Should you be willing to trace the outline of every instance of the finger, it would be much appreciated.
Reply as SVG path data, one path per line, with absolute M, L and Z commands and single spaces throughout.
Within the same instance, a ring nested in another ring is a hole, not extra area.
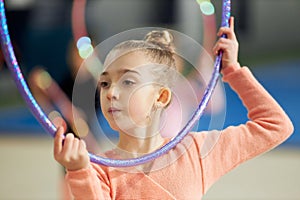
M 230 41 L 226 38 L 220 38 L 217 42 L 213 48 L 213 52 L 215 52 L 215 53 L 219 51 L 219 50 L 223 50 L 228 47 L 229 47 L 229 45 Z
M 216 55 L 220 52 L 219 51 L 218 45 L 215 45 L 212 50 L 214 55 Z
M 218 32 L 217 35 L 218 36 L 220 37 L 225 34 L 226 35 L 230 34 L 232 31 L 229 27 L 221 27 Z
M 68 133 L 65 137 L 63 146 L 62 153 L 63 154 L 67 156 L 70 154 L 71 154 L 73 146 L 74 136 L 72 133 Z
M 217 35 L 220 37 L 224 35 L 226 35 L 228 39 L 232 40 L 236 40 L 236 36 L 232 28 L 230 27 L 224 27 L 220 28 L 220 29 Z
M 80 142 L 78 138 L 74 138 L 72 148 L 72 153 L 77 153 L 79 148 L 79 144 Z
M 80 140 L 79 143 L 78 153 L 79 157 L 82 161 L 86 160 L 87 152 L 86 145 L 84 141 L 82 140 Z
M 234 32 L 234 18 L 235 17 L 231 16 L 229 22 L 230 29 Z
M 234 17 L 232 17 L 234 16 L 230 17 L 230 23 L 229 21 L 230 29 L 230 33 L 227 34 L 227 36 L 228 38 L 233 40 L 237 40 L 236 37 L 235 32 Z
M 54 155 L 56 155 L 60 154 L 60 153 L 62 150 L 62 141 L 63 141 L 65 137 L 64 136 L 64 131 L 63 127 L 58 127 L 54 140 Z
M 220 49 L 219 44 L 220 43 L 216 43 L 212 50 L 214 55 L 217 55 L 218 54 Z
M 226 35 L 228 39 L 235 40 L 236 40 L 236 36 L 234 30 L 234 17 L 230 17 L 229 22 L 229 27 L 221 27 L 218 32 L 217 35 L 217 36 L 221 37 L 222 35 Z
M 85 144 L 84 140 L 80 140 L 79 147 L 79 149 L 78 149 L 80 152 L 87 151 L 86 148 L 86 142 Z
M 213 49 L 214 54 L 216 54 L 216 55 L 220 52 L 218 51 L 223 51 L 223 52 L 227 51 L 227 50 L 229 47 L 227 43 L 218 43 Z

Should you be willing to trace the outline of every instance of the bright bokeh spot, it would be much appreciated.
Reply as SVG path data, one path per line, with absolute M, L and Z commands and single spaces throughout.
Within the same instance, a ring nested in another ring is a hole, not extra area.
M 48 72 L 44 71 L 40 72 L 42 73 L 39 73 L 36 79 L 37 84 L 40 88 L 45 89 L 49 88 L 52 82 L 52 79 Z
M 199 3 L 200 1 L 201 0 L 197 0 L 198 3 L 200 4 L 200 8 L 201 12 L 205 15 L 212 15 L 216 12 L 215 11 L 214 7 L 212 3 L 208 1 L 203 1 L 200 3 Z
M 77 46 L 79 53 L 80 57 L 84 59 L 90 56 L 93 52 L 93 46 L 91 44 L 91 39 L 89 37 L 83 36 L 85 37 L 81 37 L 77 42 Z
M 84 37 L 79 38 L 77 42 L 77 48 L 79 49 L 83 46 L 87 44 L 91 44 L 91 39 L 88 37 L 84 36 Z
M 52 111 L 48 114 L 48 118 L 51 120 L 53 120 L 58 117 L 62 117 L 60 113 L 57 111 Z
M 90 56 L 93 52 L 93 48 L 91 44 L 87 44 L 83 45 L 79 50 L 79 53 L 80 57 L 84 59 Z
M 80 136 L 78 137 L 83 138 L 87 136 L 90 130 L 89 131 L 89 127 L 88 125 L 85 121 L 85 120 L 81 118 L 77 118 L 76 121 L 76 130 L 77 136 Z

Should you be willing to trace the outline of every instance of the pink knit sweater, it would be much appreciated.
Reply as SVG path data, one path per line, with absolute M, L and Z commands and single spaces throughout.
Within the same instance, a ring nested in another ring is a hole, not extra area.
M 126 171 L 114 168 L 102 166 L 92 163 L 88 168 L 76 171 L 68 171 L 66 175 L 66 181 L 73 196 L 78 200 L 132 199 L 178 199 L 183 200 L 200 199 L 204 195 L 211 185 L 215 182 L 223 175 L 243 162 L 271 149 L 285 141 L 293 133 L 293 126 L 290 120 L 283 110 L 258 82 L 247 67 L 243 67 L 239 69 L 229 68 L 223 71 L 223 80 L 229 83 L 232 89 L 238 94 L 248 111 L 249 122 L 238 126 L 231 126 L 221 131 L 215 131 L 192 133 L 185 137 L 184 140 L 168 153 L 159 158 L 152 163 L 152 170 L 146 173 L 134 171 L 134 173 L 129 169 Z

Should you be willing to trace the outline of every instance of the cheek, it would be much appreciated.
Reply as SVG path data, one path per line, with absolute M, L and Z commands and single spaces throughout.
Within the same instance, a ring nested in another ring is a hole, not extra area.
M 99 101 L 101 108 L 103 107 L 104 103 L 104 97 L 103 99 L 104 95 L 103 92 L 100 92 L 99 97 Z
M 105 97 L 105 93 L 104 92 L 100 92 L 99 99 L 100 107 L 102 110 L 102 112 L 105 118 L 107 119 L 107 113 L 103 110 L 106 109 L 107 109 L 107 99 Z
M 128 108 L 130 116 L 134 119 L 143 119 L 149 115 L 153 106 L 153 94 L 149 92 L 148 94 L 146 88 L 143 89 L 140 89 L 131 94 L 128 100 L 128 104 L 129 104 Z

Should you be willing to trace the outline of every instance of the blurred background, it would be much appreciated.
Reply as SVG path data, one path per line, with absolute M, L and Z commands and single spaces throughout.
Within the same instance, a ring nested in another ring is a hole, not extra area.
M 232 0 L 232 14 L 235 18 L 235 26 L 240 45 L 240 64 L 249 66 L 257 78 L 282 106 L 293 121 L 295 128 L 294 134 L 284 143 L 272 151 L 267 153 L 244 164 L 223 177 L 218 183 L 213 186 L 204 199 L 210 200 L 273 199 L 300 200 L 300 131 L 300 78 L 300 21 L 300 0 L 294 0 L 237 0 Z M 37 122 L 26 106 L 13 81 L 1 54 L 0 61 L 0 200 L 21 199 L 57 199 L 61 196 L 62 178 L 65 171 L 54 161 L 52 153 L 52 139 Z M 22 71 L 27 79 L 37 66 L 44 68 L 52 77 L 68 97 L 71 97 L 72 91 L 74 69 L 80 60 L 75 59 L 76 50 L 72 32 L 72 24 L 71 12 L 73 1 L 69 0 L 11 0 L 5 1 L 7 21 L 15 52 Z M 164 27 L 182 32 L 202 44 L 203 40 L 203 17 L 199 5 L 193 0 L 88 0 L 85 6 L 85 25 L 94 45 L 98 44 L 113 35 L 133 28 L 146 27 Z M 224 127 L 243 123 L 247 120 L 246 111 L 236 95 L 225 84 L 226 100 L 226 115 Z M 221 20 L 221 0 L 216 0 L 211 3 L 214 3 L 217 28 Z M 38 90 L 35 95 L 39 95 Z

